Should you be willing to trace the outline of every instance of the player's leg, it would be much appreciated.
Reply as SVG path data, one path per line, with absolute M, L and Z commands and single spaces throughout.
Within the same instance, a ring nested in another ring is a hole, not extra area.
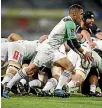
M 9 82 L 14 76 L 18 70 L 20 70 L 22 64 L 23 58 L 23 51 L 22 53 L 23 50 L 20 44 L 21 43 L 14 42 L 16 43 L 13 42 L 9 44 L 8 47 L 8 64 L 9 64 L 7 69 L 5 78 L 3 79 L 2 84 L 6 83 L 4 82 Z
M 45 63 L 51 60 L 51 56 L 52 57 L 54 56 L 50 54 L 52 54 L 51 51 L 50 51 L 46 53 L 44 52 L 46 51 L 39 52 L 41 51 L 39 51 L 36 56 L 34 60 L 34 61 L 31 62 L 28 67 L 24 68 L 16 73 L 17 74 L 13 77 L 12 81 L 11 79 L 10 81 L 7 85 L 7 88 L 10 89 L 11 89 L 12 86 L 18 81 L 26 76 L 30 76 L 35 73 L 38 69 L 38 67 L 40 67 Z M 5 93 L 5 94 L 9 94 L 7 93 L 9 92 Z M 47 58 L 44 58 L 45 57 Z
M 20 45 L 16 43 L 9 43 L 8 46 L 8 66 L 6 71 L 6 75 L 3 80 L 2 83 L 3 85 L 5 82 L 9 82 L 11 78 L 12 80 L 13 77 L 20 68 L 21 68 L 23 57 L 20 51 L 21 50 L 22 50 Z
M 64 85 L 64 88 L 68 93 L 70 88 L 80 87 L 80 86 L 85 79 L 85 74 L 80 70 L 76 70 L 75 74 L 73 75 L 72 75 L 71 79 L 72 77 L 71 81 L 70 81 Z

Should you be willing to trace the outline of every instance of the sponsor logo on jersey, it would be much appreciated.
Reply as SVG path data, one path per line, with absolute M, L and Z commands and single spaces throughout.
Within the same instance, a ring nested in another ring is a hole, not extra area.
M 71 29 L 71 34 L 72 36 L 75 35 L 75 29 Z

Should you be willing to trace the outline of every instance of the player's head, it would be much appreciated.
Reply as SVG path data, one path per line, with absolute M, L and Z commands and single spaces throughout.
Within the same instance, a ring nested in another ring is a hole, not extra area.
M 82 19 L 83 7 L 77 4 L 73 4 L 73 5 L 69 7 L 69 14 L 73 20 L 74 21 L 78 23 L 80 23 L 81 19 Z
M 94 24 L 95 17 L 94 13 L 91 11 L 85 11 L 82 16 L 82 18 L 86 26 L 88 27 L 92 26 L 93 22 Z

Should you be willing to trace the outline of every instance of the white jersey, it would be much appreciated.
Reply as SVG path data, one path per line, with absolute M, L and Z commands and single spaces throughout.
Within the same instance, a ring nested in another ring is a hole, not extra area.
M 19 64 L 22 64 L 22 61 L 25 60 L 31 60 L 34 55 L 36 52 L 36 48 L 37 48 L 39 44 L 39 40 L 30 41 L 24 40 L 20 40 L 15 42 L 10 42 L 8 45 L 8 58 L 9 62 L 11 60 L 21 63 Z
M 1 43 L 4 42 L 8 42 L 8 39 L 6 38 L 1 38 Z
M 71 37 L 76 38 L 73 31 L 73 34 L 71 30 L 70 29 L 71 34 L 70 32 L 69 35 L 66 33 L 66 21 L 70 21 L 68 20 L 72 21 L 72 20 L 70 16 L 67 17 L 63 18 L 53 29 L 50 34 L 49 33 L 48 40 L 47 38 L 44 42 L 40 44 L 37 50 L 38 50 L 38 52 L 34 59 L 33 63 L 37 66 L 40 67 L 46 63 L 52 60 L 53 60 L 54 52 L 59 49 L 60 46 L 68 39 L 69 39 L 68 36 L 70 37 L 71 40 Z M 75 28 L 75 24 L 73 24 L 73 28 Z M 72 23 L 74 22 L 70 22 Z
M 68 17 L 65 17 L 55 26 L 51 32 L 48 37 L 48 39 L 47 39 L 42 43 L 41 47 L 41 49 L 46 47 L 44 46 L 46 46 L 51 49 L 54 50 L 52 49 L 57 49 L 69 38 L 65 38 L 66 28 L 64 19 L 65 20 L 72 20 L 70 16 L 66 16 Z
M 96 43 L 96 47 L 94 47 L 102 51 L 102 40 L 101 40 L 98 39 L 93 41 Z
M 10 42 L 2 42 L 1 45 L 1 60 L 5 62 L 6 60 L 7 62 L 8 52 L 8 43 Z
M 94 47 L 102 51 L 102 40 L 92 37 L 91 38 L 94 43 L 96 43 L 96 47 Z M 83 43 L 81 44 L 88 43 L 85 39 L 86 38 L 82 38 L 83 39 L 79 42 Z M 91 48 L 91 47 L 90 46 L 90 48 Z M 94 49 L 94 48 L 93 47 L 93 49 Z
M 91 67 L 97 67 L 101 72 L 102 70 L 102 58 L 94 51 L 92 51 L 92 50 L 87 43 L 84 43 L 82 46 L 82 48 L 92 52 L 93 61 L 87 62 L 89 61 L 86 61 L 79 56 L 78 60 L 77 61 L 75 69 L 78 70 L 80 70 L 86 74 L 86 77 L 90 71 Z

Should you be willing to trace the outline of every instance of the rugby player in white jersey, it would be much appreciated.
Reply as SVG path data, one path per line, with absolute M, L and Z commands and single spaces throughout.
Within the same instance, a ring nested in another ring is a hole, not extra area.
M 17 40 L 22 40 L 22 39 L 18 34 L 12 33 L 7 37 L 9 38 L 1 38 L 1 68 L 4 64 L 6 60 L 7 62 L 7 51 L 8 53 L 7 49 L 8 50 L 7 46 L 8 48 L 8 42 L 19 41 Z
M 4 56 L 6 56 L 5 58 L 9 57 L 8 58 L 8 67 L 6 71 L 6 74 L 2 82 L 2 85 L 4 85 L 4 84 L 9 82 L 11 80 L 18 70 L 22 68 L 22 64 L 23 60 L 31 60 L 34 55 L 35 53 L 36 55 L 36 49 L 40 43 L 41 42 L 42 42 L 46 39 L 46 35 L 42 36 L 39 40 L 29 41 L 25 40 L 21 40 L 14 42 L 6 42 L 7 46 L 6 50 L 5 48 L 6 53 L 5 54 L 7 53 L 8 54 Z
M 59 49 L 60 50 L 56 50 L 54 53 L 53 60 L 52 58 L 51 64 L 51 68 L 52 78 L 49 79 L 46 84 L 42 90 L 38 95 L 43 96 L 45 95 L 46 96 L 50 94 L 51 94 L 50 91 L 52 89 L 56 89 L 54 88 L 58 85 L 57 84 L 59 77 L 63 71 L 62 66 L 60 66 L 60 64 L 64 62 L 63 66 L 64 65 L 65 67 L 65 63 L 67 66 L 68 63 L 66 59 L 65 60 L 66 56 L 66 53 L 64 44 L 62 44 Z M 58 61 L 57 63 L 55 62 Z M 59 64 L 58 63 L 59 61 Z
M 74 22 L 80 22 L 81 18 L 81 14 L 83 11 L 82 7 L 79 5 L 75 4 L 71 6 L 69 10 L 69 16 L 63 18 L 54 28 L 51 32 L 48 37 L 48 39 L 47 39 L 42 43 L 38 49 L 37 55 L 36 56 L 32 62 L 33 63 L 30 63 L 28 67 L 21 70 L 17 72 L 17 73 L 9 83 L 9 86 L 7 83 L 7 90 L 3 93 L 4 97 L 8 98 L 8 94 L 10 89 L 14 83 L 26 76 L 29 75 L 27 76 L 34 74 L 38 69 L 40 67 L 44 64 L 49 61 L 53 58 L 53 52 L 59 48 L 66 40 L 68 44 L 73 50 L 75 50 L 78 54 L 80 51 L 80 54 L 84 55 L 85 58 L 89 60 L 93 60 L 92 59 L 91 53 L 86 51 L 87 50 L 83 50 L 78 42 L 77 42 L 75 34 L 75 29 L 76 27 Z M 67 73 L 63 75 L 66 75 L 68 77 L 70 74 L 72 68 L 68 66 L 67 71 L 64 72 Z
M 76 64 L 74 60 L 74 63 L 74 65 L 73 62 L 72 63 L 74 66 L 75 63 L 75 70 L 74 68 L 75 73 L 76 74 L 72 75 L 72 80 L 64 86 L 70 88 L 74 87 L 79 86 L 82 84 L 82 83 L 86 78 L 90 71 L 91 67 L 95 67 L 98 68 L 99 72 L 102 73 L 102 58 L 98 55 L 99 54 L 94 51 L 92 51 L 93 61 L 91 62 L 87 62 L 86 60 L 86 62 L 82 59 L 80 57 L 77 53 L 75 55 L 75 52 L 71 53 L 73 56 L 77 56 Z M 94 85 L 94 89 L 92 84 L 92 87 L 91 86 L 90 91 L 91 91 L 95 93 L 96 87 L 96 85 Z M 72 58 L 68 58 L 72 61 L 73 61 L 73 59 Z M 71 56 L 69 55 L 68 55 L 69 57 Z M 85 47 L 84 45 L 83 47 Z M 70 54 L 69 52 L 68 54 Z

